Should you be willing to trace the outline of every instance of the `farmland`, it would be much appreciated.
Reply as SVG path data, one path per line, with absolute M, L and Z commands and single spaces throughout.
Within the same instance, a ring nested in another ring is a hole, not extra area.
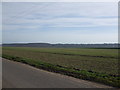
M 10 57 L 17 57 L 29 59 L 35 61 L 33 62 L 37 62 L 39 61 L 43 63 L 46 63 L 51 65 L 55 65 L 71 69 L 78 70 L 83 70 L 91 72 L 94 72 L 107 75 L 110 75 L 111 80 L 114 79 L 113 81 L 117 82 L 119 81 L 117 81 L 119 77 L 116 76 L 120 76 L 118 74 L 118 49 L 102 49 L 78 48 L 40 48 L 22 47 L 3 47 L 3 55 L 4 59 L 6 57 L 12 56 Z M 115 82 L 111 82 L 113 83 L 109 85 L 111 85 Z M 115 85 L 116 84 L 112 85 L 115 86 Z M 111 77 L 114 76 L 116 77 Z M 99 79 L 98 81 L 100 81 Z M 118 88 L 118 85 L 117 86 Z

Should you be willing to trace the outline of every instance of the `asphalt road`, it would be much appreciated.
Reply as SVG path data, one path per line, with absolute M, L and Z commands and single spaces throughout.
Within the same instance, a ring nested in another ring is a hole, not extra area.
M 95 83 L 88 81 L 82 80 L 67 76 L 63 75 L 50 72 L 38 69 L 35 68 L 28 65 L 23 64 L 18 62 L 9 61 L 9 60 L 3 59 L 2 61 L 4 62 L 2 63 L 3 69 L 3 74 L 2 81 L 3 79 L 2 86 L 4 88 L 111 88 L 111 87 L 104 85 L 96 83 Z
M 2 58 L 0 56 L 0 90 L 2 89 Z

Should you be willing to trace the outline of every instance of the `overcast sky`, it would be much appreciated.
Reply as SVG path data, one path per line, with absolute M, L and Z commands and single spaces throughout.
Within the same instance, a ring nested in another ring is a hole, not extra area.
M 3 3 L 3 9 L 2 7 L 3 13 L 2 12 L 3 18 L 3 43 L 22 43 L 27 42 L 25 43 L 31 42 L 36 43 L 40 42 L 45 43 L 72 43 L 76 44 L 81 43 L 113 43 L 118 42 L 118 22 L 117 18 L 118 10 L 118 5 L 117 1 L 116 3 L 111 2 L 111 3 L 106 2 L 100 3 L 99 2 L 95 3 L 71 2 L 56 2 L 58 3 L 50 2 L 38 2 L 34 3 L 26 2 L 20 3 L 6 2 L 8 3 Z

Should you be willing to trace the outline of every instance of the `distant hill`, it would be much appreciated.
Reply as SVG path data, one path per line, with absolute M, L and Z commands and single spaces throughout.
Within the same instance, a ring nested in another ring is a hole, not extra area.
M 118 48 L 118 44 L 114 43 L 116 44 L 57 44 L 43 43 L 14 43 L 10 44 L 2 44 L 2 46 L 7 47 L 49 47 L 62 48 Z

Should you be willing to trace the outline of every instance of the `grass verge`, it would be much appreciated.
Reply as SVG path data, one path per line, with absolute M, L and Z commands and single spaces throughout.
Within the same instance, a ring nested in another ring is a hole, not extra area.
M 101 83 L 115 87 L 116 87 L 120 88 L 120 76 L 118 75 L 113 75 L 101 73 L 90 71 L 85 70 L 81 70 L 74 68 L 62 67 L 64 66 L 56 65 L 44 62 L 31 59 L 27 58 L 18 57 L 4 54 L 3 53 L 2 57 L 7 59 L 15 61 L 20 62 L 33 66 L 37 68 L 43 69 L 49 71 L 58 73 L 70 76 L 81 79 L 88 80 Z

